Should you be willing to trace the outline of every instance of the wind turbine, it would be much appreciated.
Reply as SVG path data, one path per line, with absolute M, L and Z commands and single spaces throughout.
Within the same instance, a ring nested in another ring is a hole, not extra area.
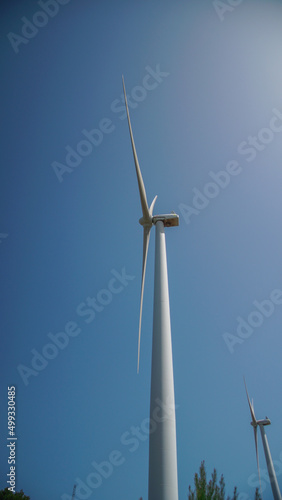
M 261 480 L 260 476 L 259 459 L 258 452 L 257 431 L 257 427 L 259 426 L 261 433 L 262 440 L 268 472 L 271 486 L 273 494 L 274 500 L 281 500 L 281 495 L 276 476 L 268 443 L 267 437 L 265 432 L 264 427 L 271 424 L 270 419 L 266 418 L 262 420 L 256 420 L 254 411 L 254 407 L 250 400 L 247 389 L 246 383 L 244 378 L 245 387 L 252 420 L 251 424 L 254 429 L 254 433 L 257 463 L 258 471 L 261 493 L 262 495 Z
M 155 249 L 154 300 L 152 354 L 151 377 L 150 422 L 157 423 L 149 437 L 149 477 L 148 500 L 178 500 L 177 458 L 174 385 L 172 353 L 170 315 L 165 236 L 164 227 L 179 226 L 179 216 L 174 213 L 153 216 L 153 208 L 157 197 L 155 197 L 150 207 L 148 206 L 145 188 L 137 156 L 130 119 L 124 82 L 123 86 L 128 123 L 133 154 L 143 215 L 139 221 L 143 228 L 143 257 L 138 341 L 138 352 L 137 371 L 139 371 L 141 328 L 144 287 L 146 266 L 150 233 L 152 226 L 156 227 Z

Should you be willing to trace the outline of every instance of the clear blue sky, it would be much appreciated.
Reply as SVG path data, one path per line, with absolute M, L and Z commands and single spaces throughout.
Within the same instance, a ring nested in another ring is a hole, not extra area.
M 140 374 L 136 374 L 143 231 L 138 222 L 141 210 L 129 136 L 122 100 L 122 73 L 125 78 L 134 135 L 149 202 L 158 194 L 155 213 L 175 211 L 180 215 L 180 227 L 167 230 L 167 244 L 175 382 L 179 484 L 179 499 L 186 499 L 188 488 L 203 459 L 210 474 L 214 467 L 224 475 L 228 495 L 237 484 L 242 500 L 253 499 L 257 477 L 254 442 L 243 379 L 245 375 L 258 419 L 267 416 L 273 421 L 267 432 L 279 482 L 282 487 L 281 375 L 282 321 L 282 247 L 282 65 L 282 1 L 251 0 L 217 4 L 209 0 L 143 2 L 74 0 L 53 2 L 16 1 L 0 3 L 0 21 L 2 37 L 0 251 L 1 279 L 1 383 L 0 387 L 1 471 L 0 489 L 5 487 L 8 470 L 7 431 L 7 386 L 16 385 L 17 489 L 23 489 L 33 500 L 68 499 L 77 480 L 89 485 L 85 492 L 80 488 L 78 498 L 135 500 L 147 498 L 148 466 L 148 436 L 146 424 L 149 412 L 153 282 L 154 230 L 149 250 L 143 316 Z M 265 499 L 271 499 L 271 490 L 264 477 L 266 466 L 260 439 L 259 448 Z M 96 465 L 111 459 L 114 464 L 99 475 Z

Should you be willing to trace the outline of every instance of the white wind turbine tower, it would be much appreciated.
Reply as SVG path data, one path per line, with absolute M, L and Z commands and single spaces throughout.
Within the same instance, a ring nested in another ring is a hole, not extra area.
M 263 426 L 271 425 L 271 421 L 267 417 L 262 420 L 256 420 L 253 404 L 251 402 L 248 393 L 246 383 L 244 379 L 248 402 L 251 414 L 252 421 L 251 424 L 254 429 L 254 433 L 257 463 L 261 494 L 262 496 L 261 480 L 260 476 L 259 459 L 258 452 L 257 431 L 257 427 L 259 426 L 261 433 L 262 440 L 268 472 L 271 486 L 273 494 L 274 500 L 281 500 L 281 495 L 276 476 L 268 443 L 267 437 Z
M 177 459 L 174 385 L 172 352 L 169 298 L 167 268 L 165 236 L 164 227 L 179 226 L 179 216 L 174 213 L 153 216 L 153 208 L 157 197 L 155 197 L 149 209 L 147 198 L 135 147 L 132 131 L 124 83 L 123 79 L 123 87 L 130 135 L 143 215 L 139 221 L 143 228 L 143 257 L 139 327 L 137 372 L 139 370 L 141 326 L 145 275 L 150 231 L 154 224 L 156 229 L 155 248 L 154 302 L 151 380 L 150 421 L 157 422 L 155 430 L 150 434 L 149 443 L 149 479 L 148 500 L 178 500 Z M 169 407 L 169 416 L 165 409 Z

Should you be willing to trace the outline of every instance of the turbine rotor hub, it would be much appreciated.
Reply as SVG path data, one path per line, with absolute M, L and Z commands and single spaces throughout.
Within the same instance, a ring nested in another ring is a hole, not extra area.
M 151 227 L 153 225 L 152 218 L 152 217 L 149 219 L 143 217 L 143 216 L 139 219 L 139 223 L 143 226 Z

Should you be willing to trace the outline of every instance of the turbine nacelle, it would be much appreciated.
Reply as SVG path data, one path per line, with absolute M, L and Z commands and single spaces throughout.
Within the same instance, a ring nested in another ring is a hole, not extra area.
M 168 227 L 179 226 L 179 215 L 173 212 L 171 214 L 167 214 L 155 215 L 156 216 L 151 215 L 151 209 L 152 205 L 151 204 L 150 211 L 150 217 L 145 216 L 147 217 L 142 216 L 139 220 L 139 223 L 143 226 L 150 228 L 154 225 L 159 221 L 163 221 L 164 227 Z M 155 199 L 153 202 L 154 203 Z
M 162 221 L 165 227 L 179 226 L 179 217 L 177 214 L 173 213 L 170 214 L 156 215 L 152 217 L 152 221 L 154 225 L 155 224 L 159 221 Z
M 168 227 L 179 226 L 179 216 L 176 214 L 163 214 L 161 215 L 156 215 L 149 218 L 144 218 L 144 216 L 139 219 L 139 223 L 143 226 L 144 226 L 151 228 L 153 224 L 154 225 L 159 221 L 163 221 L 164 227 Z
M 267 417 L 264 419 L 258 420 L 255 422 L 252 421 L 251 424 L 253 427 L 261 426 L 264 426 L 271 425 L 271 421 Z

